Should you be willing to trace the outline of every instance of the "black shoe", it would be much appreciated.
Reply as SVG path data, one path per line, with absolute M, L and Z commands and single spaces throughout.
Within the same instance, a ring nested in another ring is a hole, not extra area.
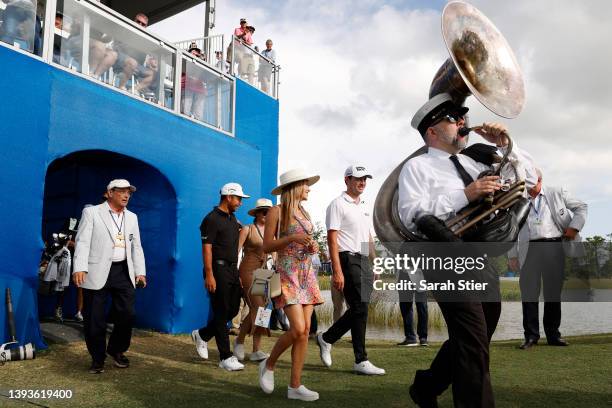
M 411 340 L 405 339 L 405 340 L 399 343 L 396 344 L 399 346 L 405 346 L 407 347 L 418 346 L 419 343 L 415 340 Z
M 409 394 L 411 398 L 416 405 L 421 408 L 438 408 L 437 400 L 436 396 L 430 396 L 422 395 L 415 386 L 416 385 L 412 384 L 409 389 Z
M 424 347 L 428 346 L 428 342 L 426 338 L 423 338 L 419 340 L 420 346 L 426 346 Z
M 547 341 L 548 345 L 553 346 L 569 346 L 569 343 L 563 339 L 559 337 L 560 338 L 551 339 Z
M 129 367 L 129 359 L 122 353 L 108 353 L 108 355 L 112 357 L 114 361 L 114 365 L 119 368 L 125 368 Z
M 533 339 L 526 339 L 523 344 L 520 345 L 519 348 L 525 350 L 529 349 L 537 345 L 537 340 Z
M 89 373 L 94 374 L 100 374 L 104 372 L 104 362 L 100 362 L 92 361 L 92 363 L 89 369 Z

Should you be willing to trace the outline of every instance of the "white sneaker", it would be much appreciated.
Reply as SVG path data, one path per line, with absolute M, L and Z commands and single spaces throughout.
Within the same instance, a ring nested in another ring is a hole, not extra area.
M 237 339 L 235 339 L 234 342 L 234 349 L 233 353 L 236 358 L 240 361 L 242 361 L 245 359 L 245 355 L 244 344 L 241 344 L 237 343 Z
M 370 375 L 383 375 L 386 373 L 384 369 L 374 366 L 370 361 L 366 360 L 358 364 L 356 362 L 354 365 L 354 370 L 357 374 Z
M 249 359 L 254 362 L 258 362 L 268 358 L 269 356 L 269 354 L 263 351 L 259 350 L 258 351 L 251 353 Z
M 274 371 L 269 370 L 266 368 L 267 358 L 259 364 L 259 383 L 262 390 L 267 394 L 271 394 L 274 389 Z
M 199 334 L 198 330 L 197 329 L 192 331 L 191 336 L 192 340 L 195 344 L 198 355 L 203 359 L 207 360 L 208 358 L 208 353 L 207 342 L 203 341 Z
M 80 322 L 83 322 L 83 317 L 81 311 L 79 311 L 75 314 L 74 318 L 76 318 L 74 319 Z
M 288 387 L 288 399 L 295 399 L 305 401 L 314 401 L 319 399 L 319 395 L 317 392 L 307 389 L 304 385 L 300 385 L 298 388 L 294 388 Z
M 331 367 L 332 363 L 331 353 L 332 345 L 324 341 L 322 337 L 322 333 L 318 333 L 316 337 L 317 343 L 319 347 L 320 351 L 320 356 L 321 360 L 326 367 Z
M 236 357 L 232 356 L 222 361 L 219 364 L 219 368 L 222 368 L 228 371 L 237 371 L 242 370 L 244 369 L 244 365 L 240 363 Z

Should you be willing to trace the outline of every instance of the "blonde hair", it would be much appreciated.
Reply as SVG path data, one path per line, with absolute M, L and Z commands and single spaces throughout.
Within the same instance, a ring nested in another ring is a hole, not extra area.
M 286 232 L 297 209 L 300 209 L 303 214 L 310 220 L 310 216 L 305 209 L 301 206 L 302 196 L 307 184 L 307 180 L 302 180 L 288 185 L 282 190 L 280 204 L 280 229 L 278 232 L 279 237 L 282 232 Z

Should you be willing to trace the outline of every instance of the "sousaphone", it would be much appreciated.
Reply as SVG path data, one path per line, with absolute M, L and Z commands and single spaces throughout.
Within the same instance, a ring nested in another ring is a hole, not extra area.
M 435 75 L 430 87 L 429 98 L 444 92 L 449 93 L 457 105 L 463 105 L 468 96 L 473 95 L 490 111 L 504 118 L 514 118 L 521 112 L 525 99 L 523 78 L 515 56 L 504 37 L 488 18 L 472 5 L 461 1 L 453 1 L 446 5 L 442 14 L 442 34 L 450 56 L 442 65 Z M 373 215 L 373 222 L 376 233 L 381 242 L 394 243 L 423 240 L 407 230 L 400 220 L 397 207 L 398 199 L 398 177 L 406 161 L 427 151 L 427 147 L 423 146 L 399 164 L 384 182 L 376 198 Z M 471 217 L 470 226 L 463 225 L 460 234 L 468 228 L 498 209 L 507 208 L 521 196 L 524 189 L 524 181 L 517 181 L 504 192 L 488 205 L 483 205 L 479 208 L 469 208 L 446 225 L 460 222 L 467 217 Z M 475 211 L 482 213 L 474 216 Z

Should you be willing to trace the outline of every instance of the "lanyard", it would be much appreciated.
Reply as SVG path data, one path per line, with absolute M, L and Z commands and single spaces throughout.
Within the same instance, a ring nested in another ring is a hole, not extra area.
M 532 206 L 536 216 L 537 221 L 538 220 L 540 220 L 541 213 L 540 212 L 542 200 L 542 196 L 543 195 L 539 194 L 534 201 L 537 200 L 537 208 L 532 202 Z
M 120 225 L 115 221 L 114 215 L 112 211 L 110 209 L 109 212 L 113 221 L 114 225 L 117 227 L 119 235 L 120 234 L 121 234 L 124 223 L 124 214 L 122 213 L 118 215 L 118 219 L 121 218 Z

